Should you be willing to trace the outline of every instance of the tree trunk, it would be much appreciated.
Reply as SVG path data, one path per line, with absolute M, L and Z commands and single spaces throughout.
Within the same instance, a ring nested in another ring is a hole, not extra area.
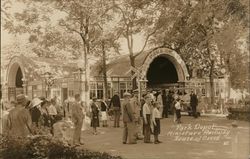
M 213 106 L 215 102 L 215 96 L 214 92 L 215 94 L 214 83 L 214 71 L 213 73 L 214 69 L 214 60 L 211 60 L 211 64 L 209 77 L 210 83 L 210 88 L 211 102 L 212 107 Z
M 135 57 L 132 55 L 130 55 L 130 62 L 131 66 L 135 68 Z M 135 77 L 132 81 L 132 90 L 137 89 L 137 84 L 136 79 Z M 131 71 L 131 76 L 132 76 L 136 73 L 134 71 Z
M 102 65 L 103 71 L 102 69 L 103 74 L 104 86 L 104 94 L 103 98 L 106 99 L 107 99 L 108 86 L 107 77 L 106 61 L 106 59 L 105 44 L 103 40 L 102 42 L 102 63 L 103 67 Z

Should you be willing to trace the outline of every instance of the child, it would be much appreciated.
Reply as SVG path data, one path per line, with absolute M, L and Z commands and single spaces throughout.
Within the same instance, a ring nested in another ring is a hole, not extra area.
M 160 133 L 160 122 L 161 114 L 159 110 L 160 106 L 156 101 L 154 104 L 154 107 L 152 113 L 152 119 L 154 126 L 153 132 L 154 134 L 154 143 L 157 144 L 161 143 L 161 141 L 159 141 L 158 136 Z
M 181 111 L 180 98 L 177 98 L 176 101 L 175 105 L 176 113 L 177 120 L 176 120 L 178 124 L 182 122 L 180 121 L 181 115 Z
M 92 103 L 90 108 L 91 116 L 91 127 L 93 127 L 93 134 L 96 135 L 97 135 L 97 129 L 95 128 L 99 127 L 99 110 L 98 106 L 96 102 L 97 98 L 94 97 L 93 99 L 93 103 Z
M 103 127 L 107 127 L 108 126 L 107 123 L 107 107 L 108 107 L 105 101 L 106 100 L 102 100 L 101 105 L 101 119 L 103 123 Z

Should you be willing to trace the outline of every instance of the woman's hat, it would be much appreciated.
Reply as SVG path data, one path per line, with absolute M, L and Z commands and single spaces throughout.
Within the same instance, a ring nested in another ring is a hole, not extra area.
M 125 97 L 131 96 L 132 95 L 128 92 L 126 92 L 122 95 Z
M 29 106 L 29 108 L 33 108 L 39 105 L 43 102 L 42 100 L 38 98 L 34 98 L 31 102 Z

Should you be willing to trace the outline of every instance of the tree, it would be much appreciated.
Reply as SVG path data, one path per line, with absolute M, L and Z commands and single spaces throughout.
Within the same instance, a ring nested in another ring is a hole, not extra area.
M 162 28 L 161 34 L 155 34 L 153 41 L 154 44 L 157 44 L 156 49 L 160 47 L 166 47 L 175 51 L 184 59 L 189 67 L 187 68 L 191 69 L 195 68 L 203 70 L 204 75 L 209 77 L 210 81 L 211 95 L 211 103 L 214 104 L 214 78 L 220 74 L 220 70 L 223 66 L 220 60 L 223 55 L 218 48 L 218 42 L 215 37 L 235 15 L 241 18 L 245 15 L 242 4 L 238 1 L 224 1 L 204 0 L 201 1 L 191 1 L 187 3 L 183 2 L 186 5 L 177 5 L 176 11 L 180 11 L 179 12 L 172 22 L 170 28 L 168 25 Z M 161 15 L 165 17 L 169 17 L 169 15 Z M 172 4 L 179 4 L 177 2 Z
M 51 54 L 55 52 L 59 53 L 63 51 L 63 54 L 59 54 L 60 56 L 67 52 L 72 53 L 73 57 L 71 58 L 81 58 L 84 62 L 84 67 L 80 66 L 85 70 L 85 99 L 87 99 L 88 83 L 89 80 L 87 76 L 89 74 L 88 69 L 88 56 L 94 52 L 96 47 L 97 41 L 99 38 L 101 31 L 100 27 L 104 21 L 110 18 L 107 14 L 111 7 L 112 1 L 95 0 L 91 1 L 86 0 L 82 1 L 78 0 L 40 0 L 35 1 L 25 0 L 16 0 L 25 5 L 24 10 L 19 13 L 15 13 L 11 17 L 8 13 L 8 18 L 5 19 L 5 23 L 4 25 L 5 29 L 14 34 L 19 33 L 23 34 L 28 33 L 30 42 L 36 43 L 38 47 L 33 50 L 40 56 L 45 56 L 49 57 L 54 56 L 58 56 L 58 54 L 55 55 Z M 7 11 L 10 8 L 6 7 Z
M 136 56 L 143 52 L 145 49 L 147 45 L 149 40 L 158 30 L 161 26 L 156 22 L 155 18 L 157 18 L 158 11 L 156 9 L 156 4 L 153 2 L 149 0 L 116 0 L 113 7 L 116 12 L 119 13 L 117 18 L 118 18 L 117 34 L 121 34 L 123 38 L 125 38 L 127 42 L 127 46 L 129 51 L 129 55 L 130 63 L 131 67 L 135 67 L 135 60 Z M 134 37 L 139 34 L 143 34 L 145 38 L 144 44 L 143 45 L 140 51 L 136 54 L 134 50 L 134 44 L 135 46 Z M 136 78 L 134 78 L 132 84 L 132 89 L 135 89 L 137 87 Z M 132 76 L 136 73 L 133 71 L 130 72 Z

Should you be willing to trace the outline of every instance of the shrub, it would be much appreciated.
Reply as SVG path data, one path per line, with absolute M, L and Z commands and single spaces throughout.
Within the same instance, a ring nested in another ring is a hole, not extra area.
M 1 147 L 0 158 L 7 159 L 121 159 L 121 157 L 119 156 L 113 156 L 107 153 L 97 152 L 92 151 L 69 146 L 64 144 L 63 142 L 56 140 L 52 137 L 46 136 L 38 136 L 30 138 L 14 138 L 6 137 L 6 136 L 1 138 Z

